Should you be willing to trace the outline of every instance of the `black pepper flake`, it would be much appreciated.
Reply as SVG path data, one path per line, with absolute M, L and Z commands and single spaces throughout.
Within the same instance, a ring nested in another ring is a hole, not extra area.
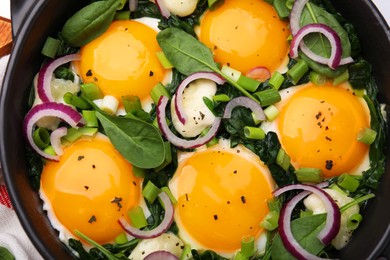
M 185 193 L 186 201 L 189 201 L 188 194 L 186 194 Z
M 99 79 L 95 77 L 93 78 L 95 82 L 99 81 L 97 80 Z
M 325 130 L 328 130 L 330 128 L 327 126 L 326 125 Z
M 326 165 L 325 166 L 327 170 L 331 170 L 333 167 L 333 161 L 331 160 L 326 160 Z
M 237 170 L 234 170 L 233 173 L 236 174 L 237 174 Z
M 86 76 L 92 76 L 93 74 L 91 69 L 87 71 Z
M 317 120 L 321 117 L 322 114 L 320 110 L 315 116 Z
M 218 215 L 214 215 L 214 220 L 218 220 Z
M 96 217 L 93 215 L 92 215 L 88 221 L 91 225 L 92 223 L 97 221 Z
M 95 169 L 97 167 L 94 165 L 92 165 L 92 168 Z
M 235 152 L 239 153 L 242 151 L 238 150 Z
M 87 185 L 84 186 L 85 190 L 88 190 L 89 188 L 89 186 L 85 186 Z
M 176 244 L 176 246 L 179 246 L 180 245 L 178 241 Z
M 244 205 L 246 202 L 245 196 L 241 196 L 241 200 Z
M 320 103 L 325 103 L 325 100 L 321 100 Z
M 80 161 L 85 158 L 83 155 L 78 156 L 78 159 L 76 160 Z
M 183 209 L 185 206 L 183 203 L 182 205 Z
M 230 201 L 227 201 L 227 204 L 230 204 Z
M 205 117 L 205 113 L 204 115 L 200 110 L 199 113 L 202 121 Z
M 215 50 L 219 49 L 218 48 L 215 44 L 214 49 Z
M 184 249 L 185 246 L 183 245 L 179 247 L 182 249 Z
M 133 182 L 133 185 L 136 186 L 137 186 L 137 184 L 134 180 Z
M 327 136 L 325 136 L 325 139 L 328 141 L 332 141 L 332 139 Z
M 110 202 L 112 203 L 116 203 L 118 207 L 118 211 L 120 211 L 122 207 L 121 203 L 119 203 L 123 200 L 122 199 L 121 197 L 116 197 Z
M 154 74 L 154 72 L 152 71 L 149 72 L 149 77 L 152 77 Z
M 227 66 L 230 67 L 230 63 L 228 61 Z

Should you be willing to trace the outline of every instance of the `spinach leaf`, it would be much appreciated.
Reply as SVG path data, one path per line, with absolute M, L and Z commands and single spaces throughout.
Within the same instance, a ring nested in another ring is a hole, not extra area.
M 159 131 L 153 125 L 137 119 L 114 117 L 103 114 L 97 110 L 96 115 L 110 140 L 118 151 L 132 164 L 137 167 L 146 169 L 158 167 L 164 161 L 165 155 L 165 150 L 164 143 Z
M 317 237 L 318 234 L 322 229 L 325 224 L 326 218 L 326 214 L 317 214 L 319 215 L 314 215 L 300 218 L 296 219 L 291 222 L 291 229 L 294 236 L 301 246 L 311 253 L 317 255 L 324 249 L 324 245 L 321 243 Z M 296 259 L 285 248 L 279 234 L 277 234 L 274 239 L 272 243 L 271 249 L 272 259 Z
M 219 255 L 213 251 L 209 250 L 202 252 L 201 253 L 194 249 L 192 250 L 191 251 L 192 255 L 194 260 L 227 260 L 227 258 L 225 258 Z
M 70 46 L 75 47 L 80 47 L 86 44 L 96 38 L 104 32 L 109 26 L 113 20 L 117 8 L 121 0 L 108 0 L 106 1 L 100 1 L 94 2 L 88 5 L 81 9 L 70 18 L 66 22 L 62 29 L 62 37 Z
M 158 33 L 157 40 L 164 53 L 173 66 L 181 73 L 188 76 L 193 73 L 201 71 L 207 71 L 209 72 L 218 71 L 218 68 L 213 59 L 212 54 L 208 47 L 189 34 L 177 28 L 168 28 Z
M 14 260 L 15 258 L 7 248 L 3 247 L 0 246 L 0 259 L 7 260 Z
M 44 164 L 42 158 L 35 152 L 30 148 L 27 148 L 26 155 L 28 167 L 28 175 L 31 181 L 31 182 L 33 189 L 38 191 L 40 188 L 40 179 Z

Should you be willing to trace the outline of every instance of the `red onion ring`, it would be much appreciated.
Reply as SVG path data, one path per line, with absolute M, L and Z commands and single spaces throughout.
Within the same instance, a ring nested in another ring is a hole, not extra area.
M 262 121 L 266 119 L 266 117 L 262 108 L 257 102 L 247 97 L 241 96 L 233 99 L 229 101 L 225 108 L 223 118 L 227 118 L 227 119 L 231 118 L 231 116 L 233 109 L 239 106 L 241 106 L 250 109 L 254 114 L 257 120 L 261 120 Z
M 169 252 L 161 250 L 162 251 L 157 251 L 150 254 L 145 257 L 144 260 L 163 260 L 161 259 L 168 260 L 178 260 L 179 258 L 175 255 Z
M 279 223 L 279 232 L 284 245 L 291 254 L 300 259 L 322 259 L 306 251 L 295 239 L 291 231 L 291 214 L 297 203 L 310 193 L 310 192 L 318 195 L 324 204 L 327 212 L 327 216 L 326 223 L 324 227 L 317 236 L 324 245 L 328 245 L 337 234 L 340 228 L 340 224 L 341 214 L 339 208 L 332 198 L 325 191 L 318 187 L 304 184 L 295 184 L 293 185 L 289 185 L 278 189 L 274 191 L 274 195 L 277 196 L 287 191 L 296 190 L 294 189 L 306 190 L 293 198 L 283 206 L 280 214 Z
M 132 12 L 136 11 L 136 10 L 138 6 L 138 0 L 129 0 L 129 11 Z
M 246 73 L 246 76 L 260 81 L 263 82 L 271 77 L 271 74 L 268 68 L 262 66 L 258 66 L 258 67 L 253 68 Z
M 37 90 L 39 98 L 44 102 L 54 102 L 54 99 L 51 92 L 51 79 L 54 72 L 56 68 L 62 65 L 72 61 L 80 60 L 80 55 L 78 54 L 71 54 L 56 59 L 49 62 L 44 65 L 41 69 L 39 73 L 38 78 Z
M 162 204 L 165 209 L 164 217 L 161 223 L 157 227 L 152 230 L 141 230 L 132 226 L 122 217 L 118 222 L 125 232 L 136 238 L 146 239 L 153 238 L 157 237 L 166 232 L 172 224 L 174 216 L 174 208 L 172 203 L 169 197 L 165 192 L 162 192 L 158 195 L 161 200 Z
M 73 127 L 76 128 L 78 124 L 82 120 L 82 116 L 75 110 L 69 106 L 60 103 L 50 102 L 35 105 L 26 115 L 24 121 L 23 130 L 27 140 L 30 145 L 38 154 L 47 159 L 57 161 L 59 160 L 59 156 L 55 156 L 44 153 L 35 143 L 33 139 L 33 130 L 36 123 L 40 119 L 48 116 L 53 117 L 57 117 L 61 119 Z
M 290 55 L 293 59 L 298 57 L 298 48 L 303 41 L 303 38 L 307 35 L 311 33 L 321 33 L 327 38 L 330 43 L 331 47 L 331 55 L 327 60 L 327 64 L 330 68 L 334 69 L 338 67 L 340 63 L 342 53 L 342 49 L 340 37 L 338 35 L 333 29 L 328 26 L 324 24 L 308 24 L 299 29 L 291 42 L 290 49 Z
M 309 0 L 295 0 L 295 1 L 290 13 L 290 29 L 292 36 L 295 36 L 298 31 L 300 28 L 300 21 L 301 15 L 305 6 L 308 1 Z
M 189 140 L 180 138 L 175 135 L 169 128 L 166 121 L 166 112 L 165 112 L 167 104 L 169 100 L 166 96 L 161 96 L 157 106 L 157 119 L 160 130 L 168 141 L 179 148 L 188 149 L 196 148 L 205 144 L 211 140 L 215 136 L 217 132 L 221 122 L 221 118 L 216 117 L 214 122 L 212 126 L 207 133 L 207 134 L 194 140 Z
M 183 105 L 183 93 L 186 87 L 192 82 L 198 79 L 208 79 L 214 81 L 216 84 L 221 85 L 226 81 L 217 74 L 212 72 L 198 72 L 192 74 L 183 80 L 178 87 L 176 91 L 175 106 L 176 113 L 180 122 L 184 125 L 186 121 L 187 118 L 184 112 Z
M 63 155 L 63 151 L 61 143 L 61 138 L 67 134 L 67 128 L 65 127 L 60 127 L 53 131 L 50 136 L 50 141 L 51 145 L 58 156 L 59 156 Z
M 301 41 L 300 47 L 301 51 L 307 56 L 314 61 L 315 61 L 318 63 L 327 65 L 329 61 L 329 59 L 319 55 L 315 53 L 302 42 Z M 347 57 L 345 58 L 341 58 L 339 65 L 345 65 L 354 62 L 354 59 L 351 57 Z
M 167 19 L 171 16 L 170 12 L 166 6 L 164 0 L 155 0 L 155 2 L 162 16 Z

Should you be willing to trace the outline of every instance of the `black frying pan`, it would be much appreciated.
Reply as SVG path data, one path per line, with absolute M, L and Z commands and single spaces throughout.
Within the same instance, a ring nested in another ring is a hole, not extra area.
M 56 232 L 51 228 L 50 223 L 42 209 L 40 200 L 37 193 L 32 188 L 27 175 L 27 165 L 25 155 L 25 144 L 22 136 L 22 122 L 27 109 L 28 94 L 34 75 L 38 71 L 43 60 L 40 52 L 45 40 L 48 35 L 56 35 L 68 17 L 88 2 L 87 0 L 71 1 L 45 0 L 11 0 L 14 46 L 5 77 L 0 102 L 0 146 L 1 160 L 6 183 L 14 207 L 22 225 L 33 243 L 45 259 L 68 259 L 72 257 L 69 251 L 57 238 Z M 370 0 L 334 0 L 334 4 L 344 17 L 353 22 L 360 37 L 363 48 L 363 55 L 373 66 L 373 72 L 380 90 L 380 101 L 390 104 L 390 33 L 388 25 Z M 383 178 L 375 199 L 370 202 L 364 212 L 364 224 L 355 232 L 352 240 L 348 246 L 339 253 L 338 258 L 343 259 L 375 259 L 383 255 L 390 260 L 390 249 L 386 247 L 390 239 L 390 148 L 387 152 L 386 172 Z

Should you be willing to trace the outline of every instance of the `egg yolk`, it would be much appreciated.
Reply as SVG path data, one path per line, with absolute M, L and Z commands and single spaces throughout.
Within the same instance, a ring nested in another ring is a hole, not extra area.
M 251 69 L 260 66 L 266 67 L 272 72 L 280 67 L 281 63 L 286 58 L 288 50 L 288 44 L 287 39 L 290 34 L 287 23 L 280 20 L 276 12 L 271 5 L 261 0 L 227 0 L 219 8 L 213 11 L 207 11 L 201 21 L 200 28 L 200 41 L 207 45 L 213 51 L 216 62 L 229 65 L 235 69 L 245 73 Z
M 91 140 L 83 139 L 77 141 L 65 150 L 59 162 L 48 161 L 43 170 L 41 178 L 41 190 L 47 197 L 58 220 L 72 233 L 77 229 L 98 243 L 112 242 L 123 230 L 118 223 L 118 219 L 123 216 L 127 217 L 127 210 L 139 204 L 140 195 L 140 181 L 132 174 L 132 167 L 113 146 L 108 140 L 95 138 Z
M 249 235 L 255 237 L 262 231 L 259 224 L 268 212 L 267 200 L 272 197 L 272 189 L 269 180 L 257 165 L 252 161 L 230 152 L 213 150 L 209 151 L 198 152 L 179 165 L 177 172 L 178 200 L 176 211 L 181 224 L 191 237 L 208 249 L 219 251 L 231 252 L 240 249 L 242 237 Z
M 293 164 L 295 168 L 307 167 L 321 169 L 325 177 L 337 176 L 344 173 L 353 173 L 353 171 L 364 159 L 367 154 L 369 149 L 368 145 L 357 141 L 358 134 L 361 130 L 370 126 L 368 110 L 349 89 L 339 86 L 328 85 L 316 86 L 310 83 L 290 97 L 290 98 L 281 109 L 278 121 L 279 138 L 283 147 L 290 156 Z
M 149 27 L 139 22 L 130 20 L 128 21 L 114 21 L 107 30 L 99 37 L 81 48 L 81 60 L 79 64 L 79 70 L 84 83 L 88 83 L 93 82 L 99 86 L 103 94 L 115 96 L 120 101 L 122 96 L 129 95 L 133 95 L 138 96 L 141 100 L 149 96 L 150 90 L 158 83 L 164 79 L 166 71 L 162 66 L 155 53 L 161 50 L 156 40 L 157 33 Z

